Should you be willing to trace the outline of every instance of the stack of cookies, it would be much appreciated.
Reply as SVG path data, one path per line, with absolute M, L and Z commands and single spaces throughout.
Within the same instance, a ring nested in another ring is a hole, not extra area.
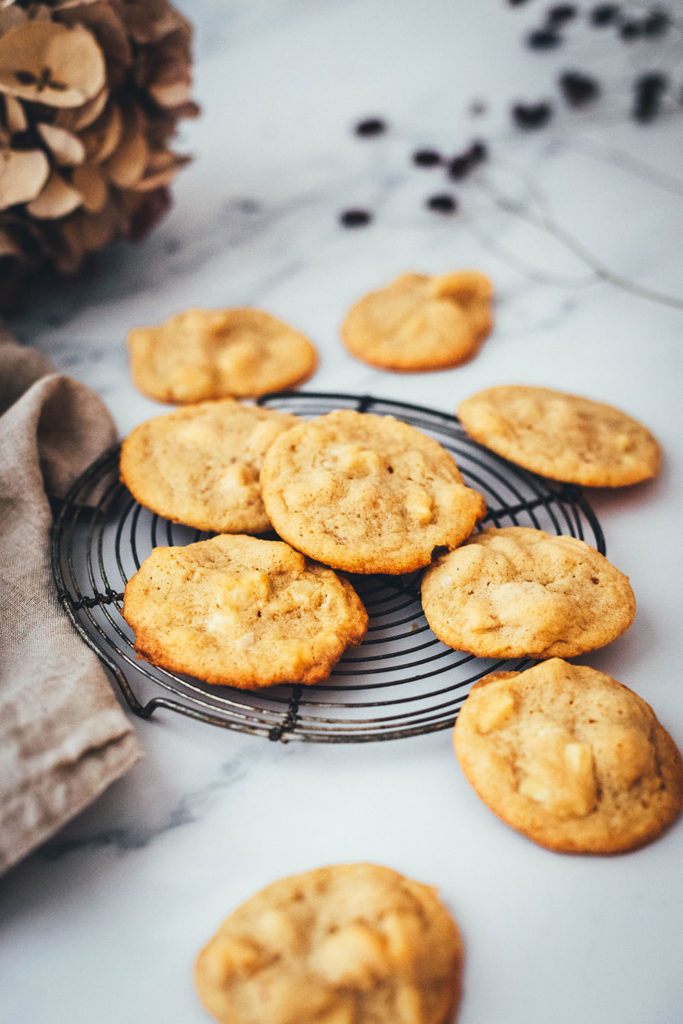
M 142 424 L 123 442 L 120 465 L 122 478 L 139 502 L 166 517 L 219 535 L 184 548 L 156 548 L 125 588 L 124 616 L 135 631 L 138 654 L 163 667 L 196 675 L 210 682 L 255 689 L 281 682 L 309 684 L 325 678 L 346 647 L 363 640 L 368 617 L 351 584 L 336 572 L 403 574 L 428 565 L 436 548 L 452 549 L 466 539 L 485 512 L 484 498 L 466 485 L 452 457 L 435 441 L 397 419 L 343 410 L 308 422 L 277 412 L 224 399 L 190 406 Z M 274 530 L 280 541 L 248 536 Z

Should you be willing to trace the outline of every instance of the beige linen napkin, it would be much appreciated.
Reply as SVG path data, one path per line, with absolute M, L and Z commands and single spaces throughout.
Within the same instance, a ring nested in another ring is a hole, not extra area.
M 130 724 L 116 700 L 101 664 L 73 629 L 58 602 L 50 568 L 49 539 L 51 516 L 49 497 L 63 497 L 72 481 L 116 438 L 110 415 L 98 396 L 78 382 L 56 374 L 37 352 L 19 346 L 0 325 L 0 873 L 10 867 L 85 807 L 138 760 L 142 751 Z

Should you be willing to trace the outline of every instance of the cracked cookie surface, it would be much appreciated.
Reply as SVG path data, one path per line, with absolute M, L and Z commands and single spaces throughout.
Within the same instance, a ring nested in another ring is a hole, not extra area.
M 250 689 L 282 683 L 312 684 L 326 678 L 347 647 L 360 643 L 367 628 L 367 612 L 350 584 L 326 567 L 310 563 L 285 543 L 238 535 L 221 534 L 211 539 L 180 547 L 159 547 L 154 549 L 125 587 L 123 616 L 135 632 L 135 650 L 151 663 L 215 683 Z
M 298 423 L 298 417 L 257 406 L 244 405 L 230 398 L 185 407 L 146 421 L 135 428 L 123 442 L 120 463 L 121 478 L 138 502 L 168 519 L 207 531 L 239 533 L 263 533 L 271 527 L 261 498 L 259 474 L 265 453 L 278 435 Z
M 158 326 L 134 328 L 129 332 L 127 342 L 133 379 L 139 390 L 158 401 L 176 403 L 191 403 L 227 397 L 254 397 L 300 385 L 311 376 L 317 366 L 317 350 L 308 338 L 266 312 L 249 307 L 220 310 L 190 309 L 172 316 Z
M 261 485 L 266 511 L 278 534 L 300 551 L 330 566 L 356 573 L 403 574 L 428 564 L 435 546 L 455 547 L 470 534 L 477 520 L 485 514 L 485 501 L 479 493 L 466 486 L 452 456 L 434 440 L 395 418 L 341 410 L 298 425 L 280 436 L 268 450 L 261 473 Z
M 454 750 L 467 779 L 482 800 L 501 820 L 542 846 L 562 852 L 614 853 L 634 849 L 656 838 L 677 817 L 683 804 L 683 763 L 677 747 L 648 704 L 627 687 L 600 671 L 553 659 L 522 672 L 493 673 L 475 684 L 460 712 L 454 730 Z
M 200 953 L 195 964 L 195 981 L 202 1004 L 222 1024 L 406 1024 L 451 1024 L 460 989 L 462 947 L 457 927 L 433 888 L 414 881 L 386 867 L 369 864 L 344 864 L 325 867 L 278 880 L 248 899 L 230 915 Z
M 422 605 L 432 631 L 448 646 L 482 657 L 572 657 L 611 642 L 628 629 L 635 615 L 635 599 L 628 579 L 598 551 L 575 537 L 553 535 L 527 527 L 488 528 L 441 558 L 425 574 L 422 584 Z
M 341 332 L 345 346 L 350 353 L 365 362 L 382 368 L 399 371 L 426 371 L 455 366 L 473 357 L 492 328 L 492 286 L 488 278 L 478 271 L 466 270 L 432 277 L 414 273 L 402 274 L 387 286 L 367 294 L 351 307 L 342 325 Z
M 647 428 L 625 413 L 609 405 L 578 396 L 540 387 L 501 385 L 478 392 L 459 404 L 457 414 L 469 436 L 478 442 L 513 462 L 540 475 L 561 481 L 587 486 L 614 487 L 637 483 L 657 475 L 661 461 L 661 450 L 658 442 Z

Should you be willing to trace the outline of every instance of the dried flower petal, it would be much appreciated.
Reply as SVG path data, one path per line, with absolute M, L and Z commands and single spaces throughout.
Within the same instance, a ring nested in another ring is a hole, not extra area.
M 84 144 L 88 159 L 100 163 L 108 159 L 120 145 L 124 132 L 124 121 L 119 105 L 111 103 L 94 123 L 81 133 L 81 138 Z
M 79 207 L 82 203 L 82 196 L 75 188 L 71 187 L 57 171 L 53 171 L 50 176 L 45 187 L 37 198 L 27 205 L 27 211 L 36 218 L 52 220 L 64 217 Z
M 57 113 L 54 122 L 57 125 L 75 133 L 81 131 L 96 121 L 105 108 L 111 91 L 105 87 L 97 96 L 80 107 L 68 109 L 61 108 Z
M 5 119 L 7 128 L 11 136 L 26 131 L 28 127 L 28 121 L 23 107 L 20 101 L 14 97 L 8 95 L 4 95 L 5 113 Z
M 77 7 L 85 7 L 93 4 L 97 0 L 52 0 L 51 6 L 54 11 L 63 11 L 70 8 Z
M 167 83 L 161 82 L 152 84 L 147 88 L 152 97 L 160 106 L 168 108 L 175 108 L 189 101 L 191 94 L 191 80 L 188 74 L 186 79 Z
M 66 275 L 75 273 L 82 264 L 85 249 L 80 232 L 76 230 L 75 223 L 76 213 L 65 221 L 61 231 L 55 238 L 50 251 L 50 255 L 58 271 Z
M 107 201 L 109 191 L 107 183 L 97 164 L 87 163 L 75 169 L 72 175 L 72 182 L 74 186 L 82 195 L 84 209 L 89 212 L 98 212 L 103 209 Z
M 86 152 L 85 145 L 79 137 L 68 131 L 55 125 L 40 123 L 37 127 L 38 132 L 58 164 L 64 166 L 75 166 L 81 164 L 85 160 Z
M 83 248 L 88 252 L 97 251 L 104 247 L 120 230 L 120 217 L 116 208 L 109 206 L 98 214 L 94 215 L 82 215 L 77 223 Z
M 172 32 L 189 25 L 186 19 L 176 10 L 169 6 L 165 0 L 146 0 L 146 3 L 129 3 L 124 5 L 121 14 L 128 32 L 135 42 L 143 45 L 157 42 Z
M 9 232 L 0 229 L 0 258 L 5 257 L 19 257 L 23 254 L 21 247 L 15 239 L 11 236 Z
M 197 103 L 191 101 L 174 108 L 173 113 L 175 119 L 196 118 L 201 113 L 201 109 Z
M 111 5 L 101 2 L 92 2 L 85 8 L 79 6 L 75 9 L 64 10 L 60 16 L 60 21 L 69 25 L 82 25 L 92 33 L 102 50 L 105 58 L 107 83 L 111 91 L 123 85 L 127 69 L 131 66 L 133 57 L 131 47 L 119 14 Z
M 190 56 L 191 30 L 188 24 L 173 32 L 160 41 L 155 47 L 148 47 L 141 51 L 135 65 L 135 80 L 140 87 L 148 90 L 162 106 L 176 106 L 188 99 L 190 93 L 191 69 Z M 183 83 L 187 86 L 184 94 L 179 92 L 176 101 L 172 102 L 170 94 L 163 102 L 155 96 L 155 89 L 163 96 L 164 91 L 161 87 Z
M 169 185 L 173 180 L 178 170 L 190 161 L 190 157 L 178 155 L 168 151 L 162 153 L 152 154 L 145 175 L 134 187 L 136 192 L 148 192 Z
M 39 194 L 48 178 L 50 168 L 46 155 L 40 150 L 17 151 L 10 149 L 0 150 L 0 211 L 16 204 L 31 201 Z
M 4 34 L 10 30 L 28 22 L 28 14 L 24 9 L 14 5 L 6 7 L 0 3 L 0 31 L 0 35 Z
M 142 116 L 138 110 L 132 110 L 124 113 L 124 131 L 120 144 L 106 164 L 106 172 L 110 180 L 118 187 L 124 189 L 133 187 L 142 179 L 149 159 L 149 147 L 144 129 Z
M 87 214 L 80 210 L 71 215 L 64 223 L 51 252 L 51 256 L 58 269 L 65 274 L 70 274 L 78 270 L 86 253 L 99 250 L 109 243 L 112 239 L 121 234 L 120 216 L 116 208 L 109 206 L 99 214 Z
M 15 96 L 50 106 L 70 108 L 79 106 L 96 96 L 105 84 L 105 65 L 102 52 L 92 34 L 80 26 L 70 28 L 56 22 L 39 22 L 33 21 L 9 31 L 0 38 L 0 90 Z

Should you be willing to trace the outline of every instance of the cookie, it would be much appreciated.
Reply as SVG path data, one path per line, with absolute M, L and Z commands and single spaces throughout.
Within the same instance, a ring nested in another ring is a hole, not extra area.
M 683 763 L 677 747 L 657 719 L 651 707 L 635 693 L 603 672 L 553 659 L 522 672 L 493 673 L 474 685 L 459 714 L 454 731 L 454 747 L 463 772 L 479 796 L 500 819 L 542 846 L 562 852 L 612 853 L 627 851 L 650 842 L 677 818 L 683 804 Z
M 451 1024 L 459 995 L 462 964 L 462 947 L 458 929 L 433 888 L 407 878 L 387 867 L 358 863 L 325 867 L 278 880 L 248 899 L 231 914 L 200 953 L 195 964 L 195 983 L 203 1006 L 222 1024 L 428 1024 Z
M 490 281 L 478 271 L 467 270 L 433 277 L 414 273 L 402 274 L 386 287 L 368 294 L 352 306 L 343 323 L 341 333 L 345 345 L 350 353 L 366 363 L 386 369 L 405 372 L 434 370 L 455 366 L 472 358 L 492 328 L 492 289 Z
M 169 520 L 212 532 L 261 533 L 269 529 L 270 524 L 261 499 L 259 473 L 266 450 L 277 436 L 298 422 L 298 417 L 255 406 L 242 405 L 231 398 L 191 405 L 141 423 L 123 442 L 120 463 L 121 478 L 138 502 Z
M 525 526 L 483 530 L 458 549 L 440 558 L 425 574 L 422 584 L 422 604 L 429 626 L 443 642 L 456 649 L 482 657 L 570 657 L 604 646 L 627 630 L 635 616 L 635 601 L 629 580 L 598 551 L 575 537 L 553 535 Z
M 317 351 L 310 340 L 266 312 L 248 308 L 221 310 L 191 309 L 171 317 L 159 326 L 134 328 L 129 332 L 127 342 L 133 379 L 139 390 L 158 401 L 177 403 L 191 403 L 227 397 L 255 397 L 301 384 L 311 376 L 317 366 Z
M 326 678 L 347 647 L 361 643 L 367 627 L 367 613 L 351 585 L 326 567 L 307 563 L 303 556 L 284 543 L 239 535 L 224 534 L 183 547 L 157 547 L 125 586 L 123 615 L 135 633 L 135 649 L 142 658 L 173 671 L 188 673 L 206 681 L 249 690 L 280 683 L 312 684 Z
M 657 441 L 647 428 L 626 414 L 608 405 L 581 397 L 540 387 L 505 385 L 485 389 L 462 401 L 457 409 L 457 414 L 469 436 L 509 460 L 540 475 L 564 482 L 600 487 L 615 487 L 637 483 L 657 475 L 661 461 L 661 450 Z
M 265 457 L 260 481 L 266 511 L 278 534 L 300 551 L 332 567 L 358 573 L 403 574 L 428 564 L 436 546 L 454 547 L 470 534 L 477 520 L 486 513 L 483 497 L 465 485 L 453 457 L 434 440 L 395 418 L 342 410 L 296 426 L 276 439 Z

